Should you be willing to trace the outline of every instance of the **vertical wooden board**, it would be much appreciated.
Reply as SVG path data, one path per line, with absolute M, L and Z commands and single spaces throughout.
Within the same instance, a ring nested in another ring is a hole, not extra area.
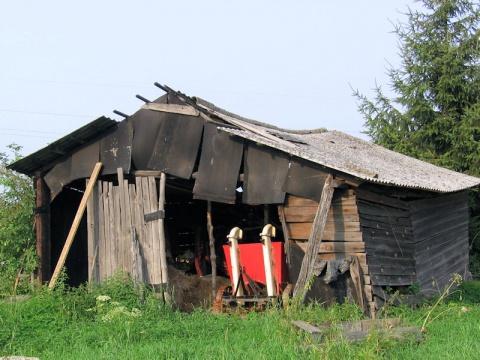
M 149 222 L 151 224 L 152 238 L 152 264 L 153 266 L 151 270 L 153 274 L 154 281 L 153 284 L 162 284 L 161 275 L 160 250 L 160 240 L 158 228 L 158 220 Z M 150 207 L 149 214 L 158 210 L 158 201 L 156 183 L 154 177 L 148 177 L 148 184 L 150 203 Z
M 149 284 L 154 284 L 153 267 L 152 240 L 152 223 L 150 222 L 146 223 L 142 218 L 145 230 L 145 242 L 144 251 L 146 263 L 147 272 L 149 277 Z M 142 191 L 142 201 L 141 205 L 143 206 L 142 217 L 147 213 L 151 212 L 151 206 L 149 194 L 148 183 L 148 179 L 144 177 L 140 178 Z
M 87 201 L 87 207 L 86 211 L 87 217 L 87 258 L 88 280 L 90 283 L 93 279 L 93 271 L 90 270 L 94 268 L 95 254 L 95 237 L 94 232 L 95 216 L 94 207 L 95 201 L 97 194 L 97 187 L 95 187 L 92 194 Z M 88 178 L 85 183 L 88 184 Z
M 116 268 L 113 270 L 116 272 L 121 269 L 124 269 L 123 258 L 123 251 L 124 253 L 123 245 L 122 236 L 123 238 L 122 229 L 123 225 L 122 224 L 121 208 L 120 189 L 118 186 L 113 186 L 114 212 L 114 217 L 113 221 L 115 224 L 115 242 L 116 246 L 115 251 Z
M 104 221 L 103 219 L 105 237 L 104 238 L 104 250 L 105 248 L 104 255 L 104 278 L 111 276 L 111 269 L 110 246 L 110 231 L 109 208 L 109 197 L 108 182 L 103 182 L 103 195 Z
M 97 185 L 98 187 L 98 224 L 99 232 L 98 255 L 98 281 L 101 282 L 104 276 L 105 272 L 105 228 L 104 215 L 103 192 L 103 186 L 100 180 Z
M 135 216 L 136 232 L 138 237 L 140 250 L 140 254 L 142 257 L 142 263 L 143 267 L 142 269 L 144 276 L 144 280 L 146 283 L 150 283 L 148 270 L 147 263 L 147 256 L 148 256 L 146 247 L 147 239 L 146 227 L 144 222 L 143 203 L 143 194 L 142 183 L 141 178 L 137 177 L 135 180 L 135 210 L 134 214 Z
M 126 255 L 130 253 L 130 243 L 127 244 L 126 240 L 127 234 L 126 207 L 126 202 L 124 188 L 124 179 L 123 172 L 122 168 L 117 168 L 118 187 L 119 205 L 119 221 L 120 235 L 118 239 L 119 247 L 120 248 L 119 255 L 119 260 L 122 265 L 121 266 L 124 271 L 128 271 L 126 259 L 127 261 Z
M 109 213 L 108 211 L 109 216 L 108 220 L 109 228 L 109 246 L 110 250 L 108 255 L 110 262 L 110 267 L 109 272 L 111 277 L 113 275 L 117 266 L 116 257 L 117 249 L 116 251 L 117 246 L 116 242 L 115 215 L 114 203 L 115 203 L 114 199 L 113 188 L 113 183 L 108 183 L 108 203 Z
M 99 186 L 98 181 L 93 190 L 92 196 L 90 196 L 87 202 L 87 240 L 88 262 L 88 282 L 94 281 L 99 282 L 98 271 L 98 262 L 99 230 L 98 225 L 99 221 L 98 202 L 99 190 Z
M 131 255 L 129 251 L 132 239 L 131 227 L 133 223 L 131 213 L 131 206 L 129 192 L 129 187 L 128 180 L 124 180 L 123 187 L 122 191 L 124 200 L 124 207 L 121 211 L 125 212 L 124 235 L 123 239 L 124 243 L 124 247 L 126 250 L 124 254 L 124 265 L 127 272 L 131 273 L 132 268 L 131 267 Z
M 132 220 L 136 229 L 136 234 L 138 238 L 139 246 L 139 251 L 142 264 L 141 272 L 144 278 L 140 279 L 144 282 L 148 282 L 148 271 L 146 261 L 145 242 L 146 236 L 144 223 L 143 216 L 143 209 L 141 205 L 142 197 L 142 188 L 140 178 L 135 178 L 135 185 L 130 185 L 129 188 L 131 203 Z

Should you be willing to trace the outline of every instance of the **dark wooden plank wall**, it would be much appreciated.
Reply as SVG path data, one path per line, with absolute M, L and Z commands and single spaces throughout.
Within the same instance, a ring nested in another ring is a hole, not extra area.
M 362 269 L 365 291 L 365 295 L 370 307 L 373 300 L 372 296 L 371 281 L 365 251 L 365 243 L 363 242 L 359 217 L 354 190 L 348 189 L 335 189 L 330 210 L 328 215 L 324 233 L 318 257 L 321 260 L 331 260 L 347 258 L 353 255 L 358 258 Z M 284 209 L 285 218 L 287 225 L 290 241 L 296 244 L 305 251 L 313 222 L 317 210 L 318 204 L 316 201 L 302 198 L 287 194 Z
M 412 202 L 410 204 L 414 237 L 414 246 L 418 273 L 417 277 L 421 292 L 425 293 L 443 291 L 450 281 L 453 274 L 458 273 L 463 277 L 467 276 L 468 270 L 468 209 L 467 192 L 461 192 Z
M 117 271 L 122 270 L 132 274 L 132 227 L 135 227 L 135 233 L 139 243 L 142 273 L 145 278 L 140 280 L 152 285 L 162 284 L 159 254 L 159 234 L 157 221 L 146 221 L 144 215 L 158 211 L 158 191 L 155 177 L 135 177 L 135 184 L 129 184 L 126 179 L 117 186 L 111 182 L 99 181 L 95 191 L 95 198 L 89 203 L 88 216 L 89 231 L 88 238 L 89 253 L 88 262 L 89 274 L 95 281 L 100 282 L 106 278 L 113 276 Z
M 358 208 L 366 250 L 367 259 L 373 286 L 398 286 L 411 285 L 416 282 L 415 254 L 411 221 L 407 203 L 387 196 L 359 190 L 357 194 L 357 200 Z

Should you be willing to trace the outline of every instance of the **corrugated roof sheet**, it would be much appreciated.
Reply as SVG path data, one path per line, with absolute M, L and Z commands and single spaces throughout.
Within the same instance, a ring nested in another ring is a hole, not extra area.
M 480 185 L 480 178 L 467 175 L 436 166 L 401 154 L 363 140 L 338 131 L 328 131 L 324 129 L 320 129 L 309 131 L 292 131 L 270 126 L 229 113 L 198 98 L 198 103 L 208 111 L 224 120 L 228 123 L 237 125 L 241 129 L 222 128 L 227 132 L 252 141 L 284 151 L 290 154 L 347 174 L 366 181 L 415 189 L 420 189 L 437 192 L 455 192 Z M 265 136 L 266 131 L 270 136 Z
M 53 166 L 54 163 L 63 157 L 69 154 L 75 149 L 97 138 L 105 131 L 112 128 L 117 125 L 117 121 L 105 117 L 101 117 L 54 142 L 42 149 L 10 165 L 8 168 L 33 177 L 37 171 L 44 170 L 44 166 Z

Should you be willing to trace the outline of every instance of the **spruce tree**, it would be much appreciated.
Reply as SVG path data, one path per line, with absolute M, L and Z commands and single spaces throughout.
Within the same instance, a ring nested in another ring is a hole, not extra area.
M 392 99 L 385 95 L 380 85 L 376 86 L 374 99 L 371 100 L 357 90 L 354 94 L 358 101 L 359 112 L 365 117 L 366 134 L 370 135 L 373 142 L 395 151 L 447 168 L 475 176 L 480 176 L 480 32 L 480 3 L 466 0 L 421 0 L 422 11 L 408 9 L 406 15 L 409 20 L 405 23 L 399 22 L 395 25 L 394 32 L 397 36 L 401 60 L 399 68 L 390 67 L 387 73 L 391 82 L 390 86 L 396 96 Z M 480 276 L 480 200 L 478 188 L 470 193 L 470 215 L 471 271 Z
M 397 96 L 391 99 L 386 96 L 380 86 L 376 86 L 374 99 L 370 100 L 357 91 L 353 94 L 357 97 L 359 109 L 366 119 L 365 127 L 373 142 L 393 150 L 454 170 L 477 176 L 480 176 L 480 31 L 478 27 L 480 20 L 480 6 L 466 0 L 422 0 L 424 11 L 413 11 L 409 9 L 407 13 L 408 22 L 396 24 L 394 31 L 398 38 L 399 49 L 402 61 L 399 68 L 389 68 L 388 73 L 392 90 Z

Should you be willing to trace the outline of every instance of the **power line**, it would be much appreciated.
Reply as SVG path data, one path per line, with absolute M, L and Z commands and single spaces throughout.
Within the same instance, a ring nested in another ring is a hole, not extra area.
M 63 133 L 57 132 L 46 131 L 34 130 L 16 129 L 12 129 L 0 128 L 0 131 L 7 131 L 24 132 L 40 133 L 56 135 L 60 135 Z
M 4 109 L 0 109 L 0 112 L 10 112 L 19 113 L 36 114 L 47 115 L 62 116 L 81 117 L 89 118 L 93 118 L 95 116 L 89 115 L 67 114 L 63 113 L 58 113 L 42 112 L 28 111 L 18 110 Z
M 54 138 L 57 137 L 52 134 L 52 136 L 41 136 L 25 134 L 20 134 L 4 133 L 0 132 L 0 136 L 4 136 L 3 135 L 11 137 L 28 137 L 35 138 L 52 139 Z

